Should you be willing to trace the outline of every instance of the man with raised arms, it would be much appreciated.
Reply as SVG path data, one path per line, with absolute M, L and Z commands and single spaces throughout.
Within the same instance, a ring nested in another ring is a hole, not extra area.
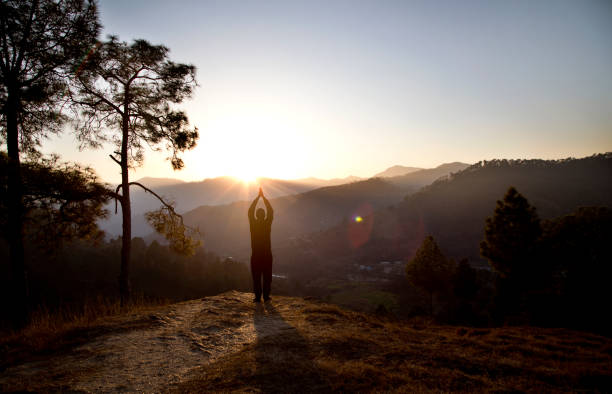
M 261 302 L 262 288 L 262 276 L 263 278 L 263 295 L 264 301 L 270 301 L 270 296 L 272 273 L 271 230 L 271 226 L 273 219 L 273 210 L 271 204 L 263 194 L 261 186 L 258 195 L 249 207 L 248 214 L 250 228 L 252 253 L 251 258 L 251 269 L 253 281 L 253 286 L 255 295 L 254 302 Z M 260 208 L 255 211 L 259 198 L 263 199 L 267 212 Z

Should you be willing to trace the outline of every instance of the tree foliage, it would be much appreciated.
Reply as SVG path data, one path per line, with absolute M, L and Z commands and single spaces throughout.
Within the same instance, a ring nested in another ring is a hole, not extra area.
M 59 1 L 47 0 L 3 0 L 0 5 L 0 103 L 2 120 L 0 126 L 2 142 L 7 142 L 7 121 L 10 116 L 16 116 L 21 151 L 28 152 L 35 150 L 43 138 L 49 134 L 59 132 L 61 124 L 67 118 L 59 111 L 65 100 L 64 92 L 67 86 L 67 79 L 75 70 L 75 66 L 96 39 L 100 27 L 97 17 L 97 7 L 94 1 L 72 0 Z
M 136 40 L 131 44 L 118 41 L 117 37 L 111 35 L 108 41 L 100 43 L 97 48 L 83 64 L 83 70 L 75 80 L 72 92 L 78 119 L 77 126 L 79 139 L 84 146 L 100 147 L 103 142 L 113 142 L 117 148 L 116 154 L 121 155 L 122 145 L 127 143 L 128 165 L 131 169 L 142 164 L 145 145 L 157 150 L 164 148 L 171 152 L 170 160 L 173 169 L 181 169 L 184 164 L 178 153 L 194 148 L 199 137 L 197 128 L 190 129 L 186 114 L 172 106 L 190 97 L 196 84 L 194 66 L 173 62 L 168 59 L 168 47 L 152 45 L 144 40 Z
M 99 29 L 96 4 L 92 1 L 72 0 L 59 1 L 49 0 L 5 0 L 0 2 L 0 143 L 6 143 L 8 157 L 6 198 L 8 211 L 7 218 L 9 253 L 11 264 L 11 280 L 12 292 L 15 299 L 11 313 L 15 326 L 21 326 L 27 322 L 27 309 L 28 287 L 24 255 L 23 237 L 25 212 L 23 198 L 20 158 L 20 152 L 34 153 L 43 138 L 52 133 L 58 133 L 65 118 L 61 111 L 67 79 L 77 61 L 96 39 Z
M 454 263 L 446 258 L 440 249 L 432 236 L 427 236 L 417 251 L 415 257 L 410 260 L 406 267 L 406 272 L 408 280 L 412 285 L 425 291 L 430 295 L 430 314 L 433 314 L 433 294 L 445 292 L 448 288 L 454 271 Z
M 185 166 L 178 153 L 195 147 L 198 137 L 197 128 L 190 128 L 185 112 L 176 109 L 175 105 L 190 97 L 196 85 L 194 66 L 170 61 L 168 57 L 169 49 L 161 45 L 152 45 L 144 40 L 136 40 L 131 44 L 118 41 L 117 37 L 112 36 L 105 42 L 99 43 L 95 52 L 91 53 L 83 65 L 83 70 L 77 77 L 71 91 L 71 98 L 77 117 L 77 135 L 83 146 L 100 147 L 103 142 L 115 143 L 116 151 L 109 157 L 121 166 L 122 180 L 115 193 L 116 200 L 120 201 L 122 209 L 122 252 L 119 285 L 122 302 L 128 301 L 130 294 L 129 273 L 131 246 L 131 213 L 130 186 L 142 187 L 160 200 L 164 207 L 149 216 L 155 228 L 167 236 L 176 250 L 184 247 L 186 253 L 192 253 L 195 242 L 190 240 L 185 227 L 173 208 L 158 195 L 141 184 L 129 181 L 129 169 L 142 164 L 144 157 L 144 147 L 148 146 L 155 150 L 165 149 L 170 151 L 170 162 L 175 171 Z M 163 214 L 171 215 L 164 218 Z
M 165 237 L 169 242 L 169 246 L 172 251 L 189 256 L 194 254 L 197 248 L 201 245 L 201 241 L 197 239 L 199 235 L 198 230 L 189 227 L 184 224 L 182 216 L 175 214 L 173 205 L 161 206 L 158 210 L 152 211 L 145 214 L 146 219 L 157 232 Z
M 35 160 L 22 162 L 21 170 L 23 186 L 24 222 L 27 228 L 26 235 L 39 245 L 49 250 L 56 248 L 64 242 L 77 238 L 82 239 L 102 239 L 103 233 L 97 225 L 97 220 L 106 217 L 108 212 L 102 207 L 111 199 L 111 192 L 103 183 L 99 182 L 95 173 L 91 168 L 72 163 L 60 162 L 58 156 L 44 157 L 40 156 Z M 0 207 L 0 224 L 4 230 L 10 231 L 6 226 L 8 214 L 7 188 L 8 156 L 0 151 L 0 186 L 1 190 Z M 7 238 L 9 234 L 3 233 L 2 237 Z
M 481 243 L 481 255 L 489 260 L 492 267 L 503 277 L 509 277 L 523 274 L 533 267 L 534 258 L 537 251 L 537 243 L 542 231 L 539 219 L 535 210 L 521 194 L 514 188 L 510 186 L 502 202 L 498 200 L 493 216 L 486 219 L 485 238 Z

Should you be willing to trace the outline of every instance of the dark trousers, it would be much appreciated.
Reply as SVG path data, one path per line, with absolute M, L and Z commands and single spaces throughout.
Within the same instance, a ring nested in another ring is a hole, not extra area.
M 251 256 L 251 270 L 253 281 L 253 287 L 256 299 L 260 299 L 262 294 L 262 276 L 263 278 L 263 294 L 264 300 L 268 299 L 270 295 L 272 275 L 272 256 L 267 256 L 261 257 L 255 256 Z

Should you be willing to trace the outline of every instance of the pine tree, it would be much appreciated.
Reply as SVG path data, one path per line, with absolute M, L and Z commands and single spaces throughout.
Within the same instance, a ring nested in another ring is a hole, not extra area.
M 523 319 L 527 313 L 528 305 L 528 294 L 530 290 L 542 286 L 541 279 L 541 263 L 538 258 L 538 251 L 539 242 L 542 232 L 541 225 L 535 209 L 528 202 L 514 187 L 510 187 L 502 201 L 498 201 L 493 216 L 486 219 L 485 238 L 481 243 L 481 255 L 488 259 L 491 266 L 498 274 L 496 285 L 495 307 L 499 319 L 505 319 L 511 316 Z
M 59 133 L 66 118 L 60 111 L 67 80 L 73 71 L 72 67 L 94 42 L 100 29 L 95 2 L 78 0 L 57 1 L 53 0 L 3 0 L 0 4 L 0 143 L 6 143 L 8 156 L 7 189 L 9 249 L 14 300 L 12 313 L 15 326 L 25 325 L 28 317 L 27 305 L 28 291 L 23 242 L 24 214 L 23 191 L 20 153 L 33 153 L 48 134 Z
M 144 40 L 136 40 L 131 44 L 119 41 L 112 35 L 107 42 L 99 43 L 97 50 L 89 56 L 75 82 L 71 97 L 80 120 L 77 126 L 78 136 L 82 144 L 99 148 L 103 142 L 111 141 L 116 145 L 116 151 L 109 156 L 121 167 L 122 180 L 116 191 L 115 198 L 120 202 L 122 210 L 122 239 L 121 270 L 119 281 L 121 300 L 123 304 L 130 298 L 129 273 L 131 238 L 131 215 L 130 186 L 139 186 L 159 199 L 163 205 L 161 209 L 147 217 L 156 229 L 170 238 L 175 249 L 183 249 L 192 254 L 197 242 L 185 234 L 187 229 L 173 207 L 146 186 L 129 180 L 129 169 L 143 164 L 145 145 L 157 150 L 164 148 L 170 151 L 170 161 L 173 168 L 178 170 L 185 166 L 178 153 L 194 148 L 199 137 L 197 128 L 190 128 L 186 114 L 173 106 L 190 97 L 196 84 L 194 66 L 170 61 L 168 57 L 169 49 L 161 45 L 153 45 Z
M 111 197 L 111 191 L 99 181 L 95 173 L 91 168 L 72 163 L 60 162 L 58 156 L 44 157 L 40 156 L 33 160 L 25 160 L 21 162 L 21 170 L 23 203 L 24 237 L 46 251 L 53 251 L 67 241 L 74 239 L 102 240 L 103 234 L 97 224 L 98 219 L 106 217 L 108 212 L 103 208 Z M 8 172 L 8 155 L 0 151 L 0 236 L 6 239 L 10 237 L 10 228 L 6 225 L 9 213 L 6 189 Z
M 446 258 L 439 248 L 437 244 L 432 236 L 428 236 L 424 240 L 422 244 L 417 251 L 415 257 L 410 260 L 406 267 L 406 272 L 408 280 L 412 285 L 423 290 L 428 293 L 430 304 L 430 315 L 433 315 L 433 302 L 434 294 L 443 292 L 448 289 L 454 270 L 454 263 Z
M 528 202 L 514 187 L 510 187 L 502 201 L 498 201 L 493 216 L 486 219 L 485 234 L 485 240 L 481 242 L 481 255 L 487 259 L 494 270 L 505 278 L 525 275 L 532 268 L 537 252 L 537 244 L 542 232 L 540 222 L 535 209 Z

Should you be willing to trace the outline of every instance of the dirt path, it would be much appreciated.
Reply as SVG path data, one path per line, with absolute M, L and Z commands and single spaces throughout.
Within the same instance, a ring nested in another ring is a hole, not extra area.
M 287 326 L 278 314 L 267 314 L 265 306 L 254 306 L 249 295 L 244 293 L 230 292 L 223 295 L 171 305 L 163 312 L 141 316 L 140 319 L 149 319 L 151 324 L 131 330 L 111 331 L 64 353 L 41 358 L 35 361 L 27 362 L 8 368 L 0 374 L 0 388 L 7 391 L 22 390 L 53 389 L 92 392 L 156 392 L 179 384 L 189 371 L 235 351 L 263 336 L 271 335 Z

